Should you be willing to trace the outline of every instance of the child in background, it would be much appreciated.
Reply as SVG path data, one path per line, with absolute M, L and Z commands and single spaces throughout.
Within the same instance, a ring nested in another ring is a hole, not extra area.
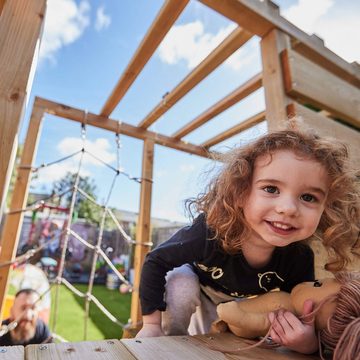
M 211 181 L 205 193 L 189 201 L 189 209 L 199 214 L 191 226 L 185 227 L 148 254 L 143 267 L 140 288 L 140 295 L 143 317 L 143 326 L 137 336 L 141 337 L 166 335 L 203 334 L 208 332 L 212 321 L 216 319 L 216 305 L 221 302 L 249 297 L 278 289 L 290 292 L 294 286 L 301 282 L 314 280 L 314 256 L 312 250 L 302 241 L 316 235 L 330 252 L 331 256 L 325 267 L 331 271 L 343 270 L 349 260 L 350 249 L 355 253 L 358 249 L 357 237 L 359 230 L 359 191 L 356 177 L 347 169 L 348 154 L 345 146 L 335 141 L 326 140 L 312 134 L 293 130 L 285 130 L 268 134 L 245 146 L 234 150 L 226 156 L 224 167 L 217 177 Z M 317 350 L 318 344 L 313 325 L 303 323 L 291 314 L 282 312 L 279 316 L 271 315 L 274 330 L 272 336 L 276 342 L 301 353 L 311 353 Z M 305 313 L 311 312 L 313 303 L 309 300 L 304 308 Z

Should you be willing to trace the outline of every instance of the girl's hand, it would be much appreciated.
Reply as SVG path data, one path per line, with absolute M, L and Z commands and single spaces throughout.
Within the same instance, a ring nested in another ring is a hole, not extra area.
M 164 334 L 160 325 L 158 324 L 144 324 L 141 330 L 137 333 L 136 338 L 147 337 L 155 337 L 164 336 Z
M 272 329 L 270 335 L 273 341 L 292 350 L 305 354 L 310 354 L 316 352 L 318 349 L 318 340 L 315 331 L 314 320 L 309 323 L 303 323 L 291 312 L 283 310 L 279 310 L 277 313 L 271 312 L 268 317 L 272 325 Z M 310 313 L 313 307 L 313 303 L 310 299 L 304 302 L 303 313 L 305 315 Z
M 164 336 L 161 325 L 161 313 L 158 309 L 152 313 L 147 315 L 143 315 L 143 326 L 136 336 L 136 338 L 145 337 L 153 337 Z

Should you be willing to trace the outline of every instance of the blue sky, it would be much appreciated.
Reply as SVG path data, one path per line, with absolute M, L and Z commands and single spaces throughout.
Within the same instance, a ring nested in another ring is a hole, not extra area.
M 34 96 L 39 96 L 96 113 L 100 112 L 102 107 L 162 5 L 162 0 L 48 0 L 48 9 L 38 64 L 21 133 L 21 141 L 24 137 Z M 170 91 L 235 27 L 233 23 L 196 1 L 192 0 L 126 95 L 110 117 L 136 126 L 159 102 L 166 92 Z M 360 42 L 351 40 L 360 38 L 359 16 L 360 12 L 360 2 L 349 0 L 278 0 L 283 15 L 310 34 L 314 32 L 324 39 L 327 46 L 348 61 L 360 61 Z M 259 53 L 258 38 L 254 38 L 204 80 L 157 121 L 150 129 L 160 133 L 170 135 L 261 70 Z M 184 221 L 183 200 L 195 195 L 205 188 L 209 176 L 203 174 L 215 166 L 210 161 L 156 145 L 155 153 L 152 216 Z M 74 152 L 82 147 L 79 124 L 47 115 L 45 119 L 37 155 L 36 165 L 50 162 Z M 263 91 L 259 90 L 247 99 L 229 109 L 184 139 L 197 144 L 265 109 Z M 114 134 L 88 126 L 86 148 L 104 160 L 116 167 L 116 146 Z M 124 177 L 119 177 L 109 204 L 123 210 L 138 211 L 140 186 Z M 121 135 L 121 168 L 134 176 L 141 177 L 142 141 Z M 85 158 L 83 173 L 96 181 L 98 189 L 98 200 L 103 201 L 107 195 L 113 175 L 111 171 L 89 158 Z M 53 181 L 64 175 L 66 171 L 76 170 L 76 159 L 42 170 L 32 186 L 34 191 L 46 192 Z M 266 131 L 266 126 L 261 124 L 257 128 L 228 140 L 214 148 L 222 151 L 239 144 Z

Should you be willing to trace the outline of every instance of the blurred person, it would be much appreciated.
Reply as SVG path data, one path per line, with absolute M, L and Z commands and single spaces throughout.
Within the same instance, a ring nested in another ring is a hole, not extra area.
M 2 322 L 2 325 L 8 325 L 16 320 L 17 324 L 12 330 L 12 325 L 10 330 L 0 338 L 0 346 L 22 345 L 25 346 L 31 344 L 38 344 L 52 341 L 50 331 L 46 324 L 39 318 L 37 301 L 39 298 L 38 292 L 32 289 L 21 289 L 16 293 L 13 305 L 10 311 L 10 317 Z

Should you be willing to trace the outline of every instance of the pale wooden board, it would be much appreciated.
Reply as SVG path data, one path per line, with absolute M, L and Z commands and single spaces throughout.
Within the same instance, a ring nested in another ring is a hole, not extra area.
M 225 359 L 242 360 L 319 360 L 320 357 L 300 354 L 284 348 L 268 349 L 257 347 L 252 349 L 240 351 L 236 354 L 231 354 L 225 353 Z M 189 337 L 189 341 L 197 343 L 200 342 L 204 344 L 203 346 L 210 348 L 224 349 L 229 351 L 236 350 L 246 347 L 256 342 L 257 341 L 246 340 L 238 337 L 230 333 L 221 333 L 223 334 L 205 335 L 198 335 L 193 337 Z
M 22 346 L 7 346 L 5 347 L 0 347 L 0 360 L 23 360 L 24 358 L 24 347 Z
M 186 359 L 197 360 L 225 360 L 229 359 L 238 360 L 319 360 L 317 356 L 304 355 L 293 352 L 283 348 L 273 349 L 256 348 L 244 351 L 237 354 L 228 354 L 218 351 L 211 350 L 212 347 L 229 350 L 237 350 L 250 344 L 246 341 L 230 333 L 222 333 L 224 334 L 189 336 L 174 336 L 134 339 L 123 339 L 121 341 L 134 355 L 138 360 L 182 360 Z
M 282 52 L 282 56 L 285 84 L 286 91 L 290 96 L 329 111 L 333 114 L 345 120 L 356 127 L 360 128 L 360 90 L 357 86 L 352 85 L 336 76 L 294 51 L 287 49 Z
M 33 345 L 28 345 L 25 349 L 25 359 L 32 360 L 60 360 L 64 359 L 71 360 L 69 359 L 84 360 L 112 360 L 116 359 L 127 360 L 136 360 L 136 359 L 119 340 L 103 340 L 101 341 L 91 341 L 68 343 Z
M 227 359 L 224 354 L 211 350 L 204 344 L 199 341 L 192 340 L 187 336 L 164 336 L 162 337 L 158 337 L 135 339 L 123 339 L 121 341 L 138 360 L 182 360 L 186 359 L 193 360 L 223 360 Z

